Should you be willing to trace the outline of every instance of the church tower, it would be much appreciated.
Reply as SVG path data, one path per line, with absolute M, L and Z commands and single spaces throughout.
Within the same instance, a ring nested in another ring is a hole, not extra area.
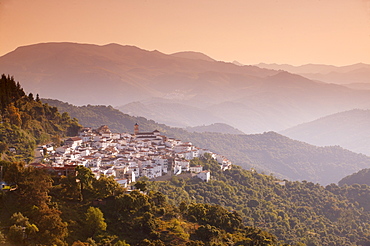
M 136 123 L 134 126 L 134 133 L 136 136 L 139 132 L 139 125 Z

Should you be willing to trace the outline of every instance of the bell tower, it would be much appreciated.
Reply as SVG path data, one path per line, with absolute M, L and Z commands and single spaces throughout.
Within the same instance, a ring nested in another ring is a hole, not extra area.
M 136 136 L 139 132 L 139 125 L 136 123 L 134 126 L 134 133 Z

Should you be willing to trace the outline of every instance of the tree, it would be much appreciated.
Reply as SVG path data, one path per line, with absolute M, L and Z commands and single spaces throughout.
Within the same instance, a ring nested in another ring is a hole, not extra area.
M 162 207 L 166 205 L 166 197 L 163 193 L 156 191 L 157 192 L 152 191 L 149 193 L 150 201 L 154 202 L 155 206 L 160 207 Z
M 6 244 L 4 243 L 6 242 L 4 234 L 0 231 L 0 245 L 2 244 Z
M 17 183 L 18 186 L 17 193 L 19 197 L 19 201 L 23 204 L 24 207 L 30 209 L 34 206 L 41 208 L 48 207 L 48 205 L 50 198 L 48 194 L 50 189 L 52 185 L 52 180 L 49 174 L 44 170 L 38 169 L 31 167 L 27 167 L 22 170 L 21 179 Z
M 15 125 L 17 126 L 21 126 L 22 124 L 22 122 L 20 112 L 18 108 L 14 106 L 14 104 L 12 103 L 8 105 L 7 110 L 9 117 L 10 123 Z
M 37 238 L 38 242 L 43 245 L 60 245 L 64 241 L 68 234 L 67 223 L 62 221 L 61 212 L 55 208 L 51 208 L 44 206 L 44 207 L 33 212 L 33 219 L 40 230 L 39 235 Z
M 248 207 L 255 207 L 259 206 L 259 202 L 257 200 L 251 199 L 253 200 L 249 200 L 247 204 Z
M 14 162 L 0 161 L 0 166 L 4 167 L 3 168 L 3 177 L 2 177 L 5 182 L 9 184 L 18 184 L 23 178 L 23 177 L 22 173 L 24 168 L 24 164 L 20 162 Z
M 34 99 L 33 93 L 29 93 L 28 97 L 30 101 L 33 101 Z
M 3 142 L 0 142 L 0 154 L 5 152 L 8 148 L 7 144 Z
M 101 232 L 106 230 L 107 225 L 105 221 L 104 216 L 100 209 L 98 208 L 93 207 L 89 207 L 86 214 L 85 213 L 86 219 L 86 233 L 88 237 L 94 237 Z
M 123 240 L 123 241 L 120 240 L 118 241 L 113 245 L 116 246 L 131 246 Z
M 77 166 L 76 169 L 77 174 L 76 178 L 79 183 L 80 183 L 81 195 L 80 199 L 83 201 L 83 196 L 85 187 L 86 188 L 90 188 L 93 180 L 94 179 L 94 175 L 90 169 L 83 166 Z
M 220 230 L 215 227 L 208 224 L 206 225 L 201 225 L 195 232 L 198 238 L 204 242 L 208 242 L 216 238 L 221 234 Z
M 72 245 L 73 246 L 90 246 L 90 244 L 86 242 L 82 242 L 78 240 L 79 241 L 75 241 Z
M 134 186 L 141 191 L 145 192 L 147 189 L 147 185 L 145 181 L 137 181 Z
M 72 200 L 76 200 L 80 199 L 81 195 L 81 192 L 79 184 L 76 181 L 76 177 L 72 175 L 67 175 L 69 176 L 62 176 L 60 180 L 61 191 L 60 192 L 60 197 L 63 199 Z
M 119 187 L 119 185 L 115 180 L 113 176 L 111 176 L 107 177 L 103 175 L 97 180 L 95 179 L 93 183 L 93 186 L 96 192 L 100 198 L 106 198 L 106 197 L 114 195 L 114 193 Z
M 13 223 L 13 225 L 9 228 L 9 232 L 8 234 L 9 240 L 17 244 L 19 244 L 23 242 L 23 240 L 27 238 L 28 240 L 32 239 L 32 238 L 39 230 L 35 224 L 30 223 L 28 218 L 24 216 L 23 215 L 22 213 L 18 212 L 19 213 L 14 213 L 10 219 L 11 223 Z
M 260 229 L 252 228 L 246 228 L 246 236 L 254 241 L 250 244 L 244 244 L 247 245 L 259 245 L 263 246 L 266 245 L 266 246 L 271 245 L 273 245 L 278 242 L 277 241 L 276 237 L 272 234 L 266 231 Z

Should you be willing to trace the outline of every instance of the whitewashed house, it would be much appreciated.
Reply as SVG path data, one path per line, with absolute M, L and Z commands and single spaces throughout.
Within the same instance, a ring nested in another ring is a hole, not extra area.
M 194 167 L 190 167 L 190 172 L 195 173 L 199 173 L 203 171 L 203 167 L 201 166 L 192 166 Z
M 184 171 L 190 171 L 190 161 L 188 160 L 179 159 L 175 159 L 175 166 L 181 166 L 181 170 Z
M 208 182 L 210 179 L 210 171 L 203 171 L 199 173 L 198 172 L 197 177 L 206 182 Z
M 65 145 L 66 145 L 72 148 L 75 148 L 82 145 L 82 139 L 79 137 L 71 137 L 64 141 Z

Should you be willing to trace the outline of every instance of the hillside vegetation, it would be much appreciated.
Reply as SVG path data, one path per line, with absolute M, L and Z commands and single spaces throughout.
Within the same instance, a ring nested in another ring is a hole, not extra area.
M 197 202 L 221 205 L 230 211 L 234 211 L 241 215 L 244 223 L 249 226 L 260 227 L 276 235 L 279 239 L 291 244 L 302 242 L 308 245 L 368 245 L 370 233 L 370 207 L 368 203 L 370 196 L 370 187 L 366 185 L 357 185 L 340 187 L 334 184 L 324 187 L 310 182 L 284 181 L 278 180 L 274 177 L 261 174 L 254 171 L 248 171 L 236 166 L 224 172 L 220 171 L 218 165 L 214 160 L 205 158 L 200 160 L 193 160 L 190 164 L 201 165 L 206 169 L 211 171 L 212 179 L 206 183 L 197 178 L 182 178 L 174 176 L 170 181 L 160 182 L 150 182 L 149 186 L 151 190 L 162 192 L 169 197 L 171 203 L 179 205 L 185 209 L 190 209 L 192 203 Z
M 283 245 L 298 245 L 365 246 L 370 244 L 370 207 L 368 203 L 370 196 L 370 187 L 366 185 L 357 185 L 340 187 L 333 184 L 325 187 L 309 182 L 298 182 L 282 181 L 270 176 L 251 171 L 244 170 L 236 166 L 222 173 L 217 162 L 207 156 L 203 159 L 194 159 L 192 165 L 201 165 L 212 173 L 212 179 L 207 183 L 195 177 L 186 179 L 174 176 L 170 181 L 157 182 L 140 180 L 134 186 L 148 194 L 143 194 L 138 190 L 127 193 L 110 177 L 103 176 L 95 180 L 90 169 L 81 166 L 77 168 L 77 175 L 63 176 L 55 176 L 40 169 L 25 167 L 22 163 L 1 161 L 4 181 L 17 189 L 0 193 L 0 244 L 5 241 L 18 245 L 110 245 L 114 246 L 141 245 L 233 246 L 252 245 L 272 246 Z
M 357 172 L 347 176 L 340 180 L 338 184 L 341 186 L 346 185 L 360 184 L 360 185 L 364 184 L 370 186 L 370 169 L 368 168 L 364 169 L 363 169 Z
M 337 146 L 327 147 L 318 147 L 290 139 L 274 132 L 250 135 L 211 133 L 213 132 L 197 133 L 191 133 L 182 129 L 169 127 L 141 117 L 133 117 L 123 113 L 109 106 L 75 106 L 55 100 L 42 99 L 52 105 L 57 107 L 63 112 L 67 112 L 73 117 L 78 118 L 80 123 L 85 126 L 97 127 L 107 124 L 112 131 L 121 132 L 133 132 L 133 125 L 138 122 L 141 131 L 152 131 L 156 129 L 166 136 L 178 138 L 184 141 L 189 141 L 202 148 L 206 148 L 216 153 L 223 154 L 235 164 L 239 165 L 247 169 L 253 168 L 266 173 L 272 173 L 281 178 L 286 178 L 290 180 L 305 180 L 324 185 L 337 182 L 344 177 L 348 175 L 370 166 L 370 158 L 366 156 L 349 151 Z
M 4 181 L 11 183 L 18 188 L 11 191 L 0 193 L 0 229 L 0 244 L 7 242 L 17 245 L 55 245 L 60 246 L 69 245 L 126 246 L 133 245 L 148 246 L 181 245 L 185 246 L 248 245 L 268 245 L 275 246 L 282 245 L 275 236 L 266 231 L 256 227 L 245 226 L 239 214 L 228 210 L 218 205 L 195 203 L 179 206 L 168 204 L 166 196 L 159 192 L 149 191 L 145 194 L 140 191 L 146 191 L 146 183 L 142 181 L 137 182 L 136 186 L 141 189 L 128 193 L 111 177 L 103 176 L 96 180 L 90 169 L 80 166 L 76 168 L 77 175 L 63 176 L 51 175 L 43 170 L 25 166 L 21 163 L 15 163 L 0 161 L 0 165 L 4 172 Z
M 27 95 L 22 88 L 19 83 L 15 81 L 13 77 L 2 75 L 0 81 L 0 117 L 1 121 L 0 126 L 0 154 L 3 154 L 2 158 L 13 160 L 24 160 L 27 162 L 33 159 L 33 152 L 37 144 L 44 144 L 52 141 L 56 143 L 60 142 L 60 139 L 67 135 L 71 136 L 76 135 L 80 127 L 76 119 L 71 119 L 67 112 L 60 114 L 57 108 L 41 102 L 38 95 L 35 96 L 31 93 Z

